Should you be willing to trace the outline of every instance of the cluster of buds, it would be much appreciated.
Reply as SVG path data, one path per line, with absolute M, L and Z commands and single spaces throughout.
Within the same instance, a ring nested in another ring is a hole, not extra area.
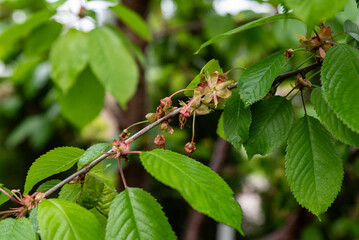
M 157 107 L 156 112 L 154 113 L 149 113 L 145 116 L 147 120 L 151 123 L 152 123 L 162 118 L 166 115 L 175 110 L 176 108 L 172 106 L 172 104 L 171 97 L 167 97 L 161 100 L 161 105 Z M 163 135 L 161 135 L 161 132 L 166 132 L 170 134 L 173 134 L 174 130 L 173 129 L 170 125 L 171 119 L 169 119 L 164 121 L 159 124 L 159 132 L 154 141 L 154 143 L 158 146 L 162 148 L 165 148 L 165 139 Z
M 122 134 L 119 137 L 119 139 L 114 139 L 112 143 L 112 147 L 110 155 L 112 155 L 107 158 L 116 158 L 118 159 L 123 158 L 126 162 L 128 159 L 127 155 L 130 151 L 130 144 L 134 141 L 131 139 L 126 142 L 122 132 Z M 125 135 L 127 135 L 126 133 Z M 127 139 L 127 136 L 126 137 Z
M 36 192 L 30 196 L 30 195 L 26 194 L 23 197 L 19 190 L 11 190 L 11 194 L 2 188 L 0 188 L 0 191 L 10 198 L 11 202 L 12 201 L 20 207 L 16 208 L 13 208 L 10 210 L 0 212 L 3 216 L 4 217 L 8 217 L 6 216 L 13 215 L 17 217 L 18 219 L 24 216 L 28 212 L 29 212 L 37 206 L 41 201 L 45 199 L 45 194 L 41 192 Z
M 185 145 L 184 149 L 186 153 L 193 153 L 196 149 L 194 139 L 194 126 L 195 116 L 208 114 L 225 101 L 223 100 L 231 97 L 231 91 L 227 88 L 235 82 L 232 80 L 227 80 L 227 73 L 221 75 L 217 70 L 211 74 L 202 73 L 200 82 L 195 89 L 184 89 L 176 92 L 170 96 L 160 100 L 161 105 L 157 107 L 156 112 L 147 114 L 146 119 L 152 123 L 162 118 L 177 108 L 172 106 L 172 97 L 176 94 L 188 90 L 193 90 L 193 96 L 186 102 L 180 101 L 181 108 L 180 111 L 179 120 L 181 129 L 183 128 L 187 120 L 187 118 L 193 116 L 193 127 L 192 140 Z M 171 120 L 165 120 L 159 124 L 159 132 L 154 141 L 155 145 L 165 148 L 165 139 L 161 132 L 173 133 L 173 129 L 169 124 Z
M 310 38 L 305 37 L 298 34 L 296 34 L 300 39 L 300 43 L 304 46 L 306 50 L 312 53 L 317 58 L 325 58 L 326 53 L 330 48 L 336 44 L 333 40 L 332 34 L 333 32 L 329 26 L 325 26 L 321 23 L 319 32 L 314 31 L 316 35 Z

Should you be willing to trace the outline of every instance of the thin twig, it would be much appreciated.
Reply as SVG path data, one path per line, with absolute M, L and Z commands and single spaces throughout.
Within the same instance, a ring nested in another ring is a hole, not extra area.
M 121 162 L 121 158 L 118 158 L 118 163 L 120 171 L 120 173 L 125 189 L 126 189 L 128 188 L 124 174 Z
M 307 117 L 307 113 L 305 104 L 303 94 L 303 89 L 300 89 L 301 97 L 302 102 L 305 114 Z
M 82 168 L 65 179 L 44 193 L 46 198 L 47 197 L 59 189 L 64 185 L 80 175 L 88 172 L 95 166 L 111 154 L 111 150 L 96 159 L 86 166 Z M 124 142 L 128 142 L 130 140 L 135 140 L 143 135 L 153 128 L 160 124 L 162 122 L 179 114 L 181 107 L 180 107 L 163 117 L 145 127 L 133 135 Z M 316 68 L 321 66 L 322 62 L 318 62 L 310 65 L 306 67 L 289 72 L 280 75 L 274 80 L 273 86 L 274 86 L 282 82 L 286 79 L 290 77 L 294 76 L 300 73 L 304 74 Z M 228 86 L 228 89 L 233 89 L 237 87 L 237 82 L 232 85 Z

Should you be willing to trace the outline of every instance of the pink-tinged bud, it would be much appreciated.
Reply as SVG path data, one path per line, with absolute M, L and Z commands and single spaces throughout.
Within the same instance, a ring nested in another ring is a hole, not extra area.
M 161 105 L 166 106 L 164 107 L 168 106 L 166 107 L 171 106 L 172 106 L 172 102 L 170 97 L 167 97 L 160 100 Z
M 196 150 L 195 143 L 196 142 L 188 142 L 185 146 L 184 148 L 185 152 L 189 154 L 194 152 Z
M 117 152 L 118 150 L 119 141 L 116 139 L 114 139 L 112 143 L 113 146 L 112 149 L 113 152 Z
M 185 117 L 190 117 L 191 115 L 191 113 L 187 107 L 186 106 L 184 107 L 180 110 L 180 114 Z
M 161 130 L 162 131 L 167 131 L 168 127 L 169 127 L 169 123 L 167 121 L 163 121 L 165 122 L 160 123 L 159 127 Z
M 158 134 L 154 141 L 154 142 L 157 146 L 161 146 L 161 147 L 165 145 L 165 139 L 162 135 Z
M 164 116 L 165 113 L 164 112 L 163 108 L 160 106 L 158 106 L 156 110 L 157 119 L 158 119 Z
M 170 126 L 168 126 L 167 130 L 167 134 L 168 132 L 171 136 L 174 132 L 174 129 Z
M 124 141 L 120 141 L 118 146 L 119 152 L 124 153 L 124 152 L 128 152 L 130 149 L 129 150 L 129 145 Z

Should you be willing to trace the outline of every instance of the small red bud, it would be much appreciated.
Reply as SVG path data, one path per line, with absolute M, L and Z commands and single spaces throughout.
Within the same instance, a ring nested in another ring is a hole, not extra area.
M 162 105 L 166 107 L 166 106 L 169 107 L 167 106 L 172 106 L 172 102 L 170 97 L 166 97 L 166 98 L 160 100 L 161 105 Z
M 161 147 L 165 145 L 165 139 L 162 135 L 158 134 L 154 141 L 154 142 L 157 146 L 161 146 Z
M 191 112 L 189 111 L 187 107 L 183 107 L 180 111 L 180 114 L 185 117 L 190 117 L 191 116 Z
M 196 150 L 195 143 L 196 142 L 188 142 L 185 146 L 184 148 L 185 152 L 189 154 L 194 152 Z

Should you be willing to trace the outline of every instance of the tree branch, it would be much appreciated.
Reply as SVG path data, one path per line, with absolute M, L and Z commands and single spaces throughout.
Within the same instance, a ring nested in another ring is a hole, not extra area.
M 304 76 L 305 74 L 314 69 L 321 66 L 322 65 L 322 61 L 320 61 L 299 69 L 289 72 L 278 75 L 278 76 L 273 83 L 273 87 L 274 86 L 281 83 L 285 80 L 293 76 L 295 76 L 300 73 L 301 74 Z
M 103 160 L 109 155 L 111 151 L 109 151 L 96 159 L 88 165 L 79 170 L 62 181 L 44 193 L 46 198 L 64 185 L 69 182 L 76 177 L 80 175 L 84 174 L 88 172 L 95 166 Z M 135 140 L 143 135 L 153 128 L 158 125 L 162 122 L 179 114 L 181 108 L 177 108 L 177 109 L 160 119 L 147 126 L 136 133 L 126 140 L 126 142 L 130 140 Z M 299 69 L 279 75 L 275 80 L 273 84 L 274 85 L 278 84 L 282 82 L 286 79 L 290 77 L 294 76 L 300 73 L 304 74 L 322 65 L 322 61 L 318 63 L 315 63 L 303 68 Z M 237 83 L 236 83 L 228 87 L 228 89 L 232 89 L 237 87 Z
M 88 165 L 74 173 L 50 189 L 46 192 L 45 193 L 45 197 L 47 197 L 53 193 L 67 183 L 78 176 L 84 174 L 88 172 L 95 166 L 103 160 L 110 154 L 111 150 L 96 159 Z M 176 116 L 179 112 L 181 108 L 179 108 L 160 119 L 147 126 L 136 133 L 125 141 L 127 143 L 130 139 L 134 140 L 140 137 L 156 126 L 160 124 L 162 122 L 172 117 Z

